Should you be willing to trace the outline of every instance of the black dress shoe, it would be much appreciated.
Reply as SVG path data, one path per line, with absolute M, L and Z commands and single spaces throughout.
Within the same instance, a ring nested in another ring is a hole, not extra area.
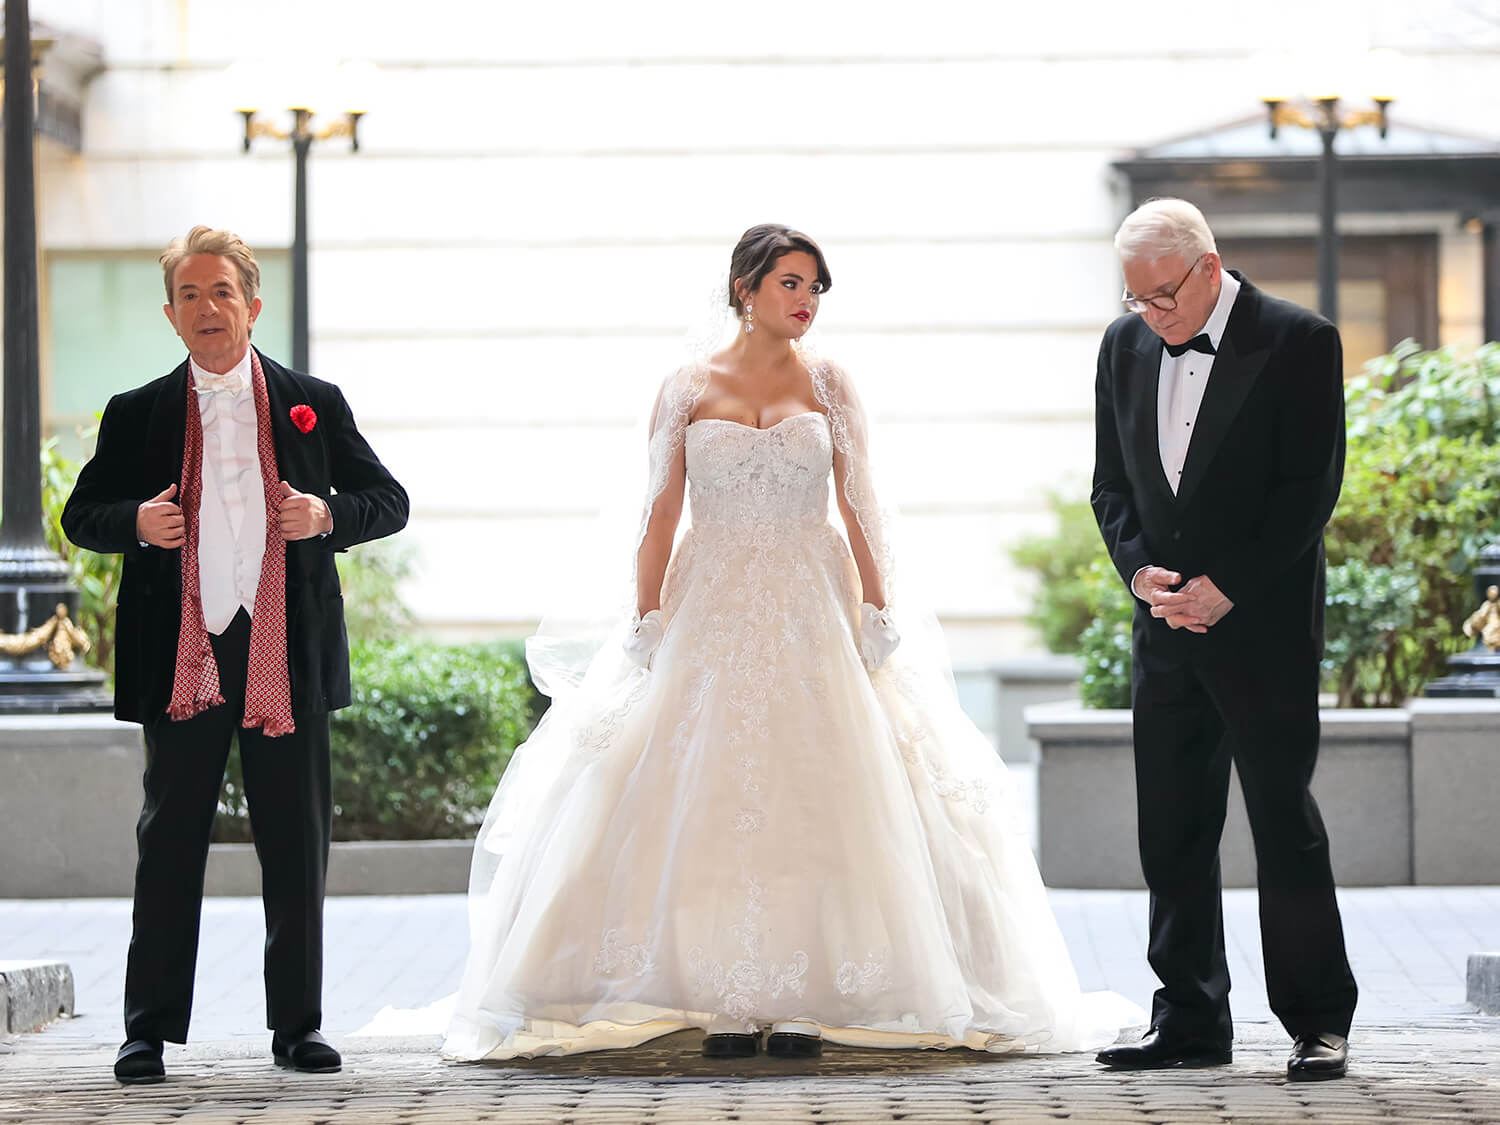
M 147 1084 L 163 1082 L 165 1075 L 163 1060 L 163 1044 L 159 1041 L 135 1039 L 123 1044 L 117 1055 L 113 1069 L 116 1079 L 123 1084 Z
M 759 1048 L 759 1034 L 733 1033 L 715 1033 L 706 1035 L 703 1039 L 701 1049 L 703 1057 L 712 1058 L 743 1058 L 756 1056 Z
M 312 1030 L 293 1036 L 284 1036 L 279 1032 L 273 1033 L 272 1049 L 273 1057 L 277 1065 L 311 1073 L 328 1073 L 340 1071 L 342 1061 L 339 1052 L 326 1041 L 317 1030 Z
M 1136 1044 L 1118 1045 L 1105 1048 L 1096 1055 L 1096 1061 L 1116 1069 L 1131 1070 L 1214 1067 L 1228 1065 L 1232 1062 L 1232 1051 L 1230 1047 L 1199 1040 L 1173 1038 L 1158 1029 L 1152 1029 Z
M 766 1055 L 774 1057 L 788 1059 L 812 1058 L 822 1056 L 822 1040 L 819 1034 L 809 1034 L 798 1031 L 773 1030 L 767 1037 L 766 1046 Z
M 1293 1049 L 1287 1064 L 1287 1076 L 1289 1081 L 1314 1081 L 1343 1078 L 1346 1074 L 1348 1047 L 1346 1038 L 1332 1033 L 1303 1034 L 1295 1038 Z

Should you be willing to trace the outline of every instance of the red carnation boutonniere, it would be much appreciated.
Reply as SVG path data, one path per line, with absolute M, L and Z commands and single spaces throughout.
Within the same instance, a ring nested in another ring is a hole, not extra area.
M 304 434 L 310 433 L 316 427 L 317 417 L 315 412 L 309 405 L 300 404 L 290 408 L 290 417 L 295 426 Z

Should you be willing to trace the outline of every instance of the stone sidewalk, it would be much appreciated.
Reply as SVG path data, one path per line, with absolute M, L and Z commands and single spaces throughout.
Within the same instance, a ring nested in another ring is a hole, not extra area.
M 731 1065 L 697 1056 L 697 1036 L 687 1032 L 637 1050 L 510 1064 L 448 1064 L 436 1057 L 437 1038 L 349 1041 L 345 1069 L 337 1075 L 298 1075 L 276 1070 L 259 1047 L 241 1040 L 197 1046 L 169 1055 L 170 1080 L 158 1086 L 121 1088 L 108 1076 L 113 1047 L 46 1044 L 44 1034 L 0 1060 L 0 1123 L 178 1122 L 385 1123 L 474 1122 L 555 1123 L 696 1123 L 726 1121 L 813 1125 L 898 1121 L 912 1125 L 1002 1122 L 1104 1122 L 1164 1125 L 1182 1122 L 1492 1122 L 1500 1119 L 1500 1039 L 1493 1022 L 1457 1015 L 1443 1020 L 1361 1027 L 1351 1077 L 1340 1082 L 1291 1085 L 1283 1080 L 1284 1037 L 1268 1024 L 1240 1025 L 1232 1067 L 1160 1074 L 1106 1073 L 1086 1055 L 1002 1057 L 962 1052 L 879 1052 L 831 1048 L 822 1060 Z
M 723 1120 L 797 1122 L 1184 1121 L 1500 1121 L 1500 1018 L 1478 1016 L 1463 1003 L 1466 955 L 1500 948 L 1500 888 L 1403 888 L 1355 888 L 1341 893 L 1350 953 L 1362 990 L 1349 1080 L 1291 1086 L 1284 1081 L 1285 1038 L 1266 1007 L 1253 892 L 1226 893 L 1226 931 L 1235 983 L 1236 1060 L 1229 1068 L 1160 1075 L 1103 1072 L 1088 1055 L 995 1057 L 962 1052 L 872 1052 L 830 1047 L 822 1061 L 737 1064 L 702 1060 L 690 1032 L 632 1051 L 521 1063 L 457 1065 L 439 1059 L 437 1034 L 388 1037 L 371 1031 L 431 1031 L 418 1016 L 377 1019 L 383 1006 L 423 1010 L 455 988 L 467 939 L 463 896 L 330 899 L 325 1028 L 345 1054 L 345 1071 L 332 1077 L 290 1074 L 270 1064 L 259 969 L 263 928 L 258 900 L 216 898 L 205 905 L 192 1045 L 167 1048 L 168 1082 L 154 1087 L 120 1088 L 108 1070 L 118 1043 L 123 959 L 129 932 L 129 904 L 118 900 L 0 901 L 0 948 L 8 956 L 64 959 L 74 967 L 78 1017 L 0 1044 L 0 1122 L 192 1121 L 215 1122 L 693 1122 Z M 1146 904 L 1140 892 L 1052 891 L 1052 902 L 1086 989 L 1111 988 L 1145 1004 L 1154 983 L 1144 960 Z

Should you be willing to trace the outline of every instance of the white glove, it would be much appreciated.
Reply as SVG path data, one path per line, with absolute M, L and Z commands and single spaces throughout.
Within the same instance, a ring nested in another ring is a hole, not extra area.
M 862 660 L 866 668 L 872 672 L 880 667 L 900 644 L 900 636 L 891 619 L 889 608 L 879 609 L 869 603 L 862 603 L 860 613 L 860 648 Z
M 664 636 L 665 626 L 665 618 L 659 609 L 647 612 L 644 616 L 637 615 L 633 620 L 631 632 L 624 638 L 623 647 L 630 660 L 642 668 L 649 669 L 654 653 L 659 646 Z

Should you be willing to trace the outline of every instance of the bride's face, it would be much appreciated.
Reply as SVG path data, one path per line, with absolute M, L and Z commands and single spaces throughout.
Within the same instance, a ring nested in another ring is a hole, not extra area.
M 821 291 L 816 260 L 805 251 L 789 251 L 776 261 L 757 289 L 747 298 L 752 306 L 755 329 L 791 339 L 799 339 L 807 332 L 816 317 Z

